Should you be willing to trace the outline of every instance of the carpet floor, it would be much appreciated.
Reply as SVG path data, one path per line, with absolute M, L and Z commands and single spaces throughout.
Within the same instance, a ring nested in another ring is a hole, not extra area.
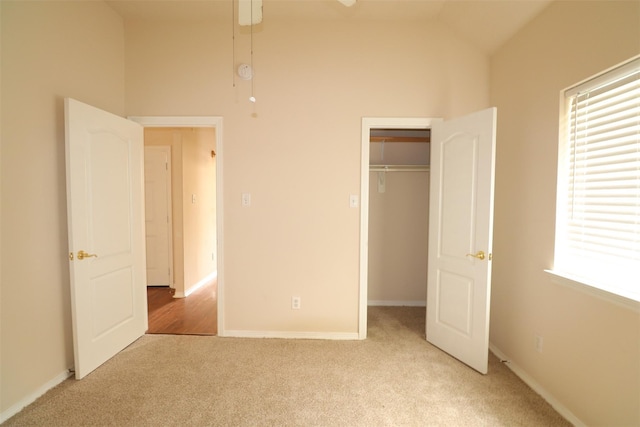
M 491 354 L 488 375 L 481 375 L 425 341 L 424 334 L 425 309 L 410 307 L 370 307 L 368 339 L 361 341 L 250 339 L 173 335 L 145 335 L 81 381 L 69 379 L 53 389 L 3 424 L 9 426 L 409 426 L 570 426 L 557 412 Z

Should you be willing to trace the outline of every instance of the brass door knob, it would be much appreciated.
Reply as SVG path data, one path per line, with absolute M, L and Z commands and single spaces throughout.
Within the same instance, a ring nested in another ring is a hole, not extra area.
M 82 260 L 86 258 L 95 257 L 97 257 L 97 254 L 90 254 L 82 250 L 79 250 L 77 254 L 77 258 L 78 260 Z
M 466 256 L 471 256 L 476 258 L 480 260 L 484 260 L 485 258 L 485 254 L 483 251 L 479 251 L 475 254 L 466 254 Z

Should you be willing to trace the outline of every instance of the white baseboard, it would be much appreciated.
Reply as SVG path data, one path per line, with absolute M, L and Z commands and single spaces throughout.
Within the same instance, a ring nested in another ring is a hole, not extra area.
M 217 271 L 214 271 L 189 288 L 189 289 L 184 292 L 184 297 L 188 296 L 206 284 L 214 280 L 217 276 Z
M 26 396 L 18 402 L 8 408 L 0 414 L 0 424 L 4 422 L 15 415 L 30 404 L 34 402 L 48 391 L 64 381 L 72 375 L 73 375 L 70 371 L 66 371 L 59 374 L 44 384 L 32 393 Z
M 175 290 L 173 298 L 179 299 L 180 298 L 185 298 L 197 290 L 201 287 L 215 279 L 217 276 L 217 270 L 205 277 L 184 292 Z
M 422 307 L 426 307 L 426 301 L 422 300 L 397 301 L 382 300 L 368 300 L 368 306 L 401 306 Z
M 334 332 L 306 332 L 284 331 L 259 331 L 237 330 L 226 330 L 221 336 L 227 337 L 248 338 L 267 338 L 290 339 L 307 339 L 330 340 L 358 340 L 359 336 L 357 332 L 350 333 Z
M 561 415 L 576 427 L 586 427 L 586 424 L 582 421 L 551 394 L 526 372 L 516 364 L 511 361 L 510 358 L 499 349 L 490 343 L 489 347 L 491 352 L 501 360 L 506 361 L 505 365 L 510 369 L 523 381 L 537 393 Z

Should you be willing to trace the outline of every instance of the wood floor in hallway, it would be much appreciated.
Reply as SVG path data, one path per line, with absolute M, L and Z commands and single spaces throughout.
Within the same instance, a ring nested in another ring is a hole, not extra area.
M 146 333 L 151 334 L 200 335 L 217 335 L 217 281 L 213 280 L 200 288 L 185 298 L 173 298 L 173 290 L 168 287 L 147 287 L 149 329 Z

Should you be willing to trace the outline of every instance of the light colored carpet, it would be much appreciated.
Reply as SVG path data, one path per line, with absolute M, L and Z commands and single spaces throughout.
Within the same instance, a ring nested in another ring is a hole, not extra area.
M 274 339 L 243 339 L 195 336 L 146 335 L 81 381 L 67 380 L 6 422 L 7 426 L 386 426 L 566 426 L 571 425 L 492 355 L 487 376 L 479 374 L 426 342 L 424 338 L 425 308 L 393 307 L 369 307 L 369 339 L 362 341 L 286 340 Z

